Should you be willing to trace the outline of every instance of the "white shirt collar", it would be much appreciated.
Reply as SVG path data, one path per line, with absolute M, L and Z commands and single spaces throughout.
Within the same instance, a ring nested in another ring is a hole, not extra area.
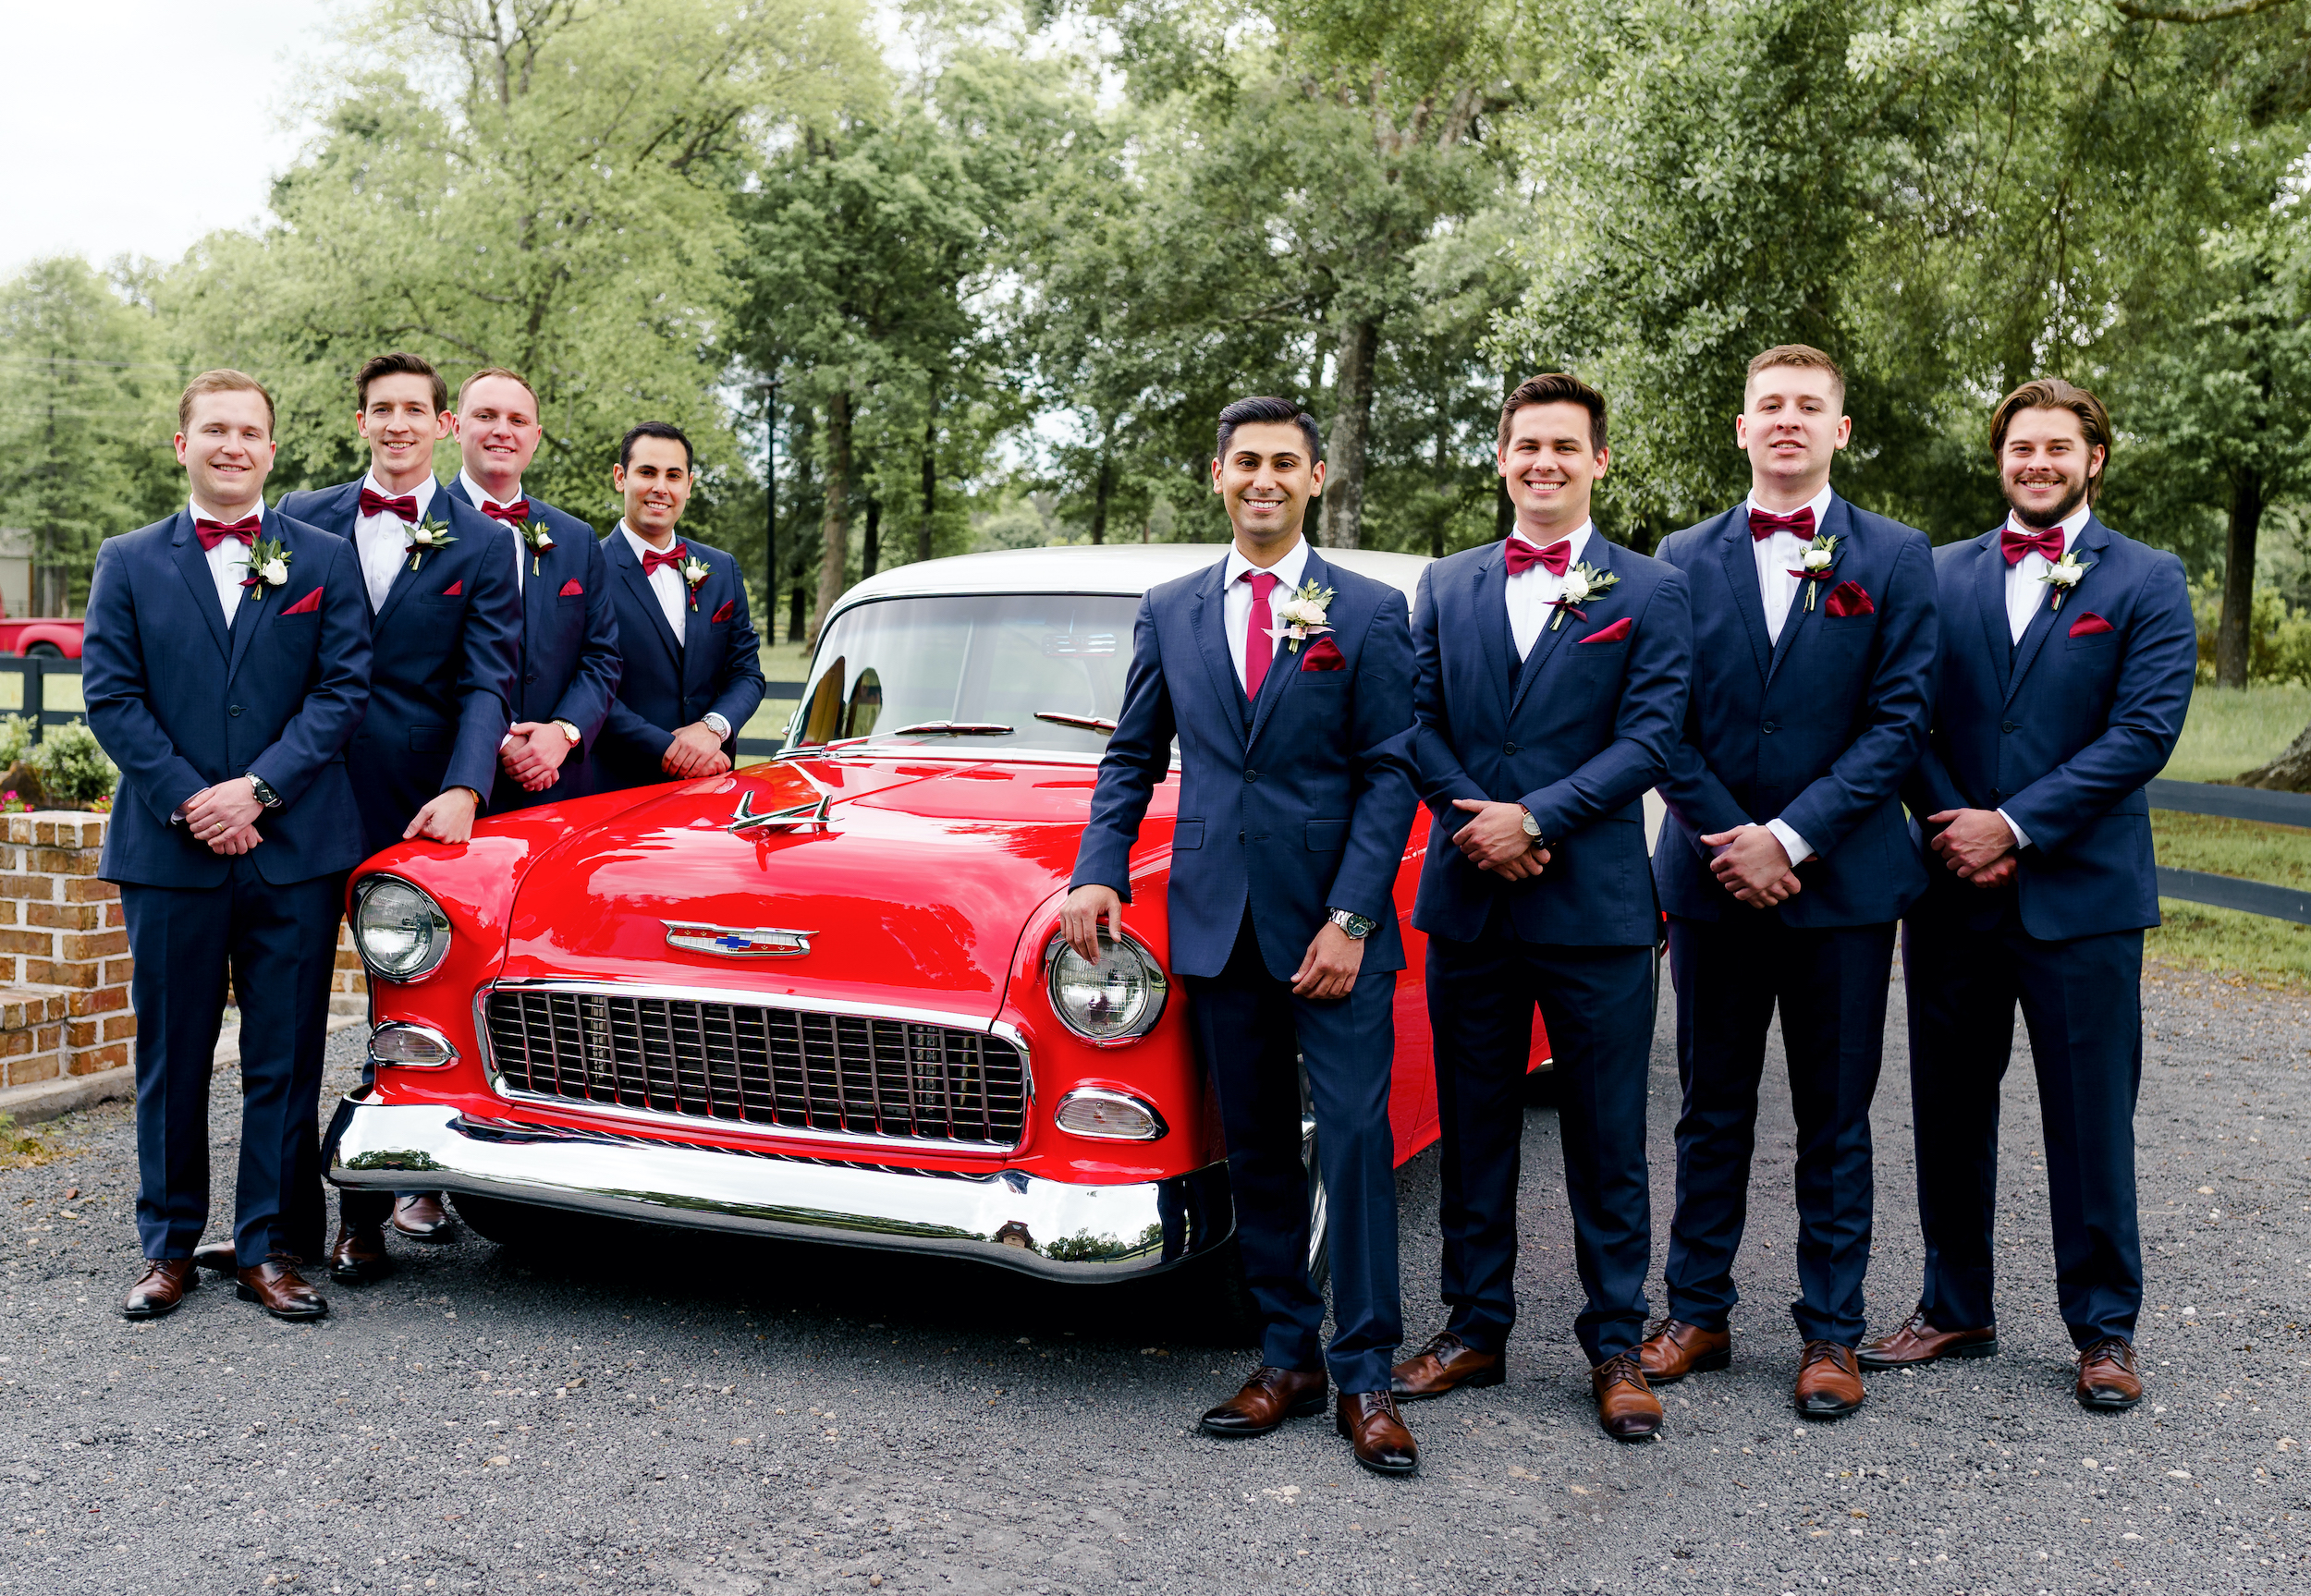
M 1278 578 L 1280 585 L 1287 590 L 1296 590 L 1301 584 L 1309 552 L 1309 545 L 1303 534 L 1281 559 L 1266 569 Z M 1224 588 L 1237 581 L 1244 573 L 1264 568 L 1253 565 L 1231 542 L 1224 573 Z
M 518 486 L 515 494 L 511 498 L 500 499 L 492 496 L 462 468 L 458 475 L 476 508 L 494 505 L 504 508 L 521 502 L 526 496 Z
M 411 493 L 415 500 L 419 520 L 424 520 L 429 516 L 432 500 L 440 483 L 429 474 Z M 401 496 L 390 492 L 375 478 L 373 466 L 364 476 L 363 484 L 380 496 L 388 497 Z
M 1816 535 L 1820 533 L 1830 504 L 1835 495 L 1831 488 L 1826 485 L 1816 497 L 1804 507 L 1812 511 Z M 1758 510 L 1762 508 L 1753 490 L 1745 504 L 1746 510 Z M 1770 514 L 1781 513 L 1767 511 Z
M 658 552 L 629 526 L 622 518 L 617 524 L 617 530 L 629 542 L 638 560 L 645 554 Z M 679 533 L 678 524 L 675 533 L 666 545 L 668 550 L 684 542 Z
M 188 503 L 190 513 L 196 519 L 208 519 L 224 523 L 226 518 L 207 509 L 197 499 L 189 497 Z M 261 498 L 251 513 L 258 515 L 262 519 L 267 510 Z
M 2063 534 L 2063 546 L 2066 551 L 2073 546 L 2084 526 L 2092 514 L 2092 505 L 2084 501 L 2059 523 Z M 2010 509 L 2006 526 L 2024 535 L 2034 535 L 2042 530 L 2030 527 L 2020 521 L 2018 516 Z
M 1530 547 L 1538 549 L 1553 546 L 1555 541 L 1568 543 L 1568 566 L 1579 562 L 1585 550 L 1586 543 L 1594 529 L 1593 520 L 1584 520 L 1567 539 L 1555 540 L 1549 544 L 1537 543 L 1520 528 L 1512 528 L 1510 536 Z

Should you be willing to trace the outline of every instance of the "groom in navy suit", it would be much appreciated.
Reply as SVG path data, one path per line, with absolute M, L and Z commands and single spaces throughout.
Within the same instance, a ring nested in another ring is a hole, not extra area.
M 2060 1309 L 2080 1358 L 2074 1396 L 2091 1409 L 2128 1409 L 2143 1394 L 2133 1345 L 2143 1294 L 2133 1123 L 2141 1074 L 2140 976 L 2144 930 L 2160 920 L 2146 785 L 2167 762 L 2182 732 L 2196 667 L 2195 629 L 2182 563 L 2109 530 L 2093 514 L 2113 437 L 2108 414 L 2093 394 L 2050 377 L 2021 385 L 1994 412 L 1990 437 L 2011 513 L 2002 528 L 1937 552 L 1943 629 L 1932 737 L 1906 793 L 1942 867 L 1909 919 L 1905 954 L 1926 1284 L 1912 1319 L 1862 1350 L 1865 1367 L 1892 1368 L 1994 1354 L 1993 1237 L 1999 1099 L 2020 1005 L 2041 1098 Z
M 1793 1397 L 1801 1416 L 1828 1419 L 1854 1411 L 1865 1397 L 1857 1362 L 1874 1201 L 1869 1110 L 1877 1079 L 1896 922 L 1926 883 L 1898 797 L 1926 735 L 1937 635 L 1932 557 L 1922 532 L 1852 506 L 1829 489 L 1830 463 L 1850 439 L 1842 373 L 1825 352 L 1795 344 L 1766 350 L 1751 362 L 1736 435 L 1750 457 L 1754 487 L 1745 504 L 1666 540 L 1659 554 L 1691 579 L 1697 662 L 1684 730 L 1660 789 L 1669 808 L 1652 863 L 1668 924 L 1683 1103 L 1677 1128 L 1677 1199 L 1667 1263 L 1668 1317 L 1645 1344 L 1644 1365 L 1656 1383 L 1726 1364 L 1765 1048 L 1778 1006 L 1796 1122 L 1799 1299 L 1791 1308 L 1803 1340 Z
M 1641 798 L 1662 778 L 1681 729 L 1694 651 L 1685 578 L 1673 567 L 1607 542 L 1590 521 L 1592 489 L 1608 467 L 1605 397 L 1571 375 L 1546 374 L 1522 383 L 1502 406 L 1498 464 L 1517 512 L 1511 537 L 1440 560 L 1423 573 L 1413 615 L 1420 780 L 1432 825 L 1413 923 L 1429 936 L 1427 991 L 1441 1118 L 1446 1329 L 1394 1371 L 1400 1400 L 1501 1383 L 1513 1317 L 1522 1094 L 1536 1002 L 1553 1051 L 1567 1183 L 1585 1306 L 1575 1322 L 1605 1431 L 1619 1440 L 1639 1440 L 1657 1431 L 1663 1415 L 1635 1353 L 1645 1331 L 1651 1232 L 1645 1133 L 1658 921 L 1649 875 Z
M 181 396 L 176 450 L 190 479 L 187 509 L 101 544 L 91 586 L 82 666 L 89 723 L 122 774 L 99 874 L 119 884 L 134 967 L 139 1234 L 146 1266 L 120 1310 L 134 1320 L 170 1313 L 199 1280 L 194 1253 L 209 1208 L 209 1082 L 229 980 L 240 1004 L 241 1134 L 232 1243 L 210 1256 L 237 1277 L 238 1295 L 285 1320 L 322 1317 L 327 1304 L 299 1272 L 322 1248 L 319 1204 L 314 1127 L 344 877 L 363 853 L 344 750 L 364 711 L 373 653 L 354 554 L 343 541 L 263 506 L 262 488 L 275 460 L 273 401 L 258 383 L 237 371 L 211 371 L 194 379 Z
M 1393 1147 L 1388 1104 L 1393 1049 L 1392 993 L 1405 956 L 1391 894 L 1417 800 L 1412 750 L 1413 660 L 1402 593 L 1321 559 L 1301 536 L 1304 512 L 1324 481 L 1315 421 L 1289 400 L 1251 397 L 1221 411 L 1212 479 L 1234 528 L 1230 552 L 1205 571 L 1152 588 L 1140 606 L 1122 708 L 1102 764 L 1061 922 L 1068 943 L 1088 961 L 1101 958 L 1101 921 L 1120 940 L 1133 846 L 1153 789 L 1168 777 L 1176 737 L 1181 779 L 1168 884 L 1169 965 L 1187 982 L 1198 1054 L 1212 1076 L 1226 1132 L 1241 1257 L 1264 1322 L 1262 1364 L 1235 1397 L 1204 1415 L 1203 1429 L 1218 1436 L 1255 1435 L 1324 1408 L 1329 1371 L 1339 1386 L 1335 1424 L 1364 1468 L 1388 1475 L 1412 1472 L 1418 1451 L 1396 1413 L 1389 1362 L 1400 1337 Z M 1310 1230 L 1297 1056 L 1304 1065 L 1330 1221 L 1335 1334 L 1327 1354 L 1321 1340 L 1325 1301 L 1309 1276 Z

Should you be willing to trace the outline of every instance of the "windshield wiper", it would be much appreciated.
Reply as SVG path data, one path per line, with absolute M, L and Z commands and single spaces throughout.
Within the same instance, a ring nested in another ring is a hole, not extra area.
M 1112 734 L 1117 728 L 1117 723 L 1111 719 L 1063 712 L 1033 712 L 1034 719 L 1075 728 L 1097 732 L 1103 735 Z
M 1010 736 L 1016 729 L 1010 725 L 997 723 L 940 720 L 911 725 L 879 736 L 935 735 L 961 737 L 970 736 Z

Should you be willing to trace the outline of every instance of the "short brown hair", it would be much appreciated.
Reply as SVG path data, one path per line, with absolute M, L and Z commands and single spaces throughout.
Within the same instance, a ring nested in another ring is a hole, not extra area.
M 268 419 L 268 435 L 276 425 L 274 400 L 263 385 L 251 376 L 234 369 L 214 369 L 202 373 L 192 379 L 182 391 L 178 407 L 179 431 L 188 429 L 195 397 L 210 394 L 238 391 L 257 393 L 264 401 Z
M 1770 347 L 1755 356 L 1747 366 L 1745 386 L 1762 372 L 1779 367 L 1825 370 L 1834 381 L 1841 402 L 1847 387 L 1845 375 L 1836 360 L 1825 351 L 1814 347 L 1799 344 L 1785 344 Z
M 1593 451 L 1601 452 L 1607 447 L 1608 406 L 1604 395 L 1578 378 L 1564 372 L 1534 375 L 1522 382 L 1503 401 L 1498 433 L 1498 446 L 1505 448 L 1510 437 L 1514 416 L 1522 408 L 1536 405 L 1558 403 L 1575 403 L 1587 410 L 1590 418 L 1589 429 Z
M 469 391 L 475 383 L 485 378 L 495 377 L 509 380 L 523 387 L 530 396 L 534 408 L 541 404 L 535 388 L 528 380 L 518 372 L 507 368 L 492 366 L 479 370 L 471 373 L 459 387 L 458 395 L 458 407 L 461 410 Z
M 1994 458 L 2000 454 L 2012 420 L 2024 409 L 2042 408 L 2069 410 L 2078 418 L 2083 434 L 2090 450 L 2098 446 L 2104 451 L 2103 469 L 2090 472 L 2086 500 L 2091 506 L 2097 497 L 2109 467 L 2112 429 L 2106 408 L 2097 396 L 2059 377 L 2044 377 L 2023 384 L 2005 397 L 1991 414 L 1990 443 Z
M 434 409 L 437 414 L 449 408 L 446 383 L 430 363 L 413 354 L 397 351 L 374 356 L 363 363 L 356 376 L 357 408 L 366 408 L 366 390 L 373 381 L 391 375 L 407 374 L 429 378 L 433 390 Z

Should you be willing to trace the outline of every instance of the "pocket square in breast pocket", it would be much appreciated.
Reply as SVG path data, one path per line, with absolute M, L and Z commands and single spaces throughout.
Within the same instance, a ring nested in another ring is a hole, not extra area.
M 1303 671 L 1339 671 L 1346 668 L 1345 658 L 1334 641 L 1327 636 L 1314 640 L 1308 648 L 1300 668 Z
M 1624 641 L 1632 635 L 1633 624 L 1632 617 L 1625 616 L 1578 640 L 1582 645 Z
M 725 601 L 712 615 L 710 624 L 720 624 L 732 618 L 735 611 L 735 600 Z
M 1875 605 L 1866 591 L 1855 581 L 1846 580 L 1838 584 L 1825 601 L 1825 609 L 1829 615 L 1840 617 L 1865 615 L 1875 613 Z
M 2114 628 L 2110 623 L 2097 614 L 2089 612 L 2083 615 L 2071 625 L 2068 635 L 2073 638 L 2113 632 Z
M 558 592 L 557 597 L 582 596 L 584 590 L 581 581 L 575 578 L 566 581 Z
M 455 581 L 443 591 L 440 596 L 446 597 L 460 596 L 462 592 L 462 582 L 461 579 Z
M 280 613 L 284 616 L 316 613 L 320 610 L 324 591 L 323 587 L 316 587 Z

